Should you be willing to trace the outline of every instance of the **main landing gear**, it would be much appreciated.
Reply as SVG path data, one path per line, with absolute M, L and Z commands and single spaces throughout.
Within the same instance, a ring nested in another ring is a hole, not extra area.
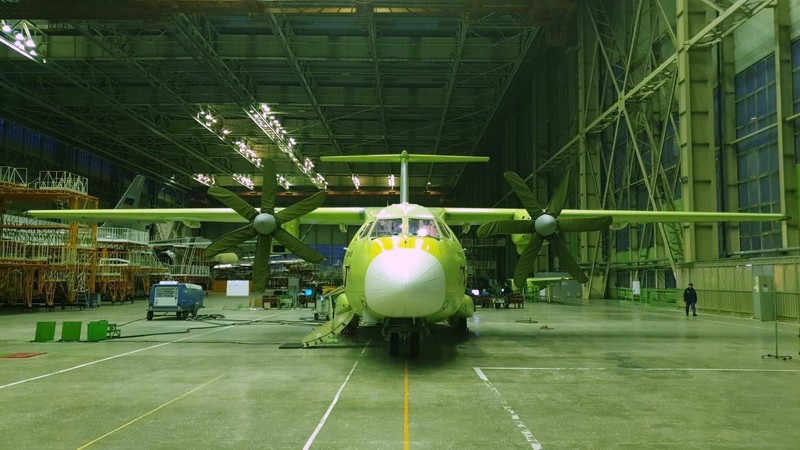
M 455 336 L 469 336 L 469 329 L 467 325 L 467 319 L 465 318 L 451 317 L 448 322 L 453 329 Z
M 407 355 L 413 357 L 419 356 L 420 350 L 420 342 L 430 334 L 427 324 L 424 320 L 416 319 L 388 319 L 383 324 L 382 335 L 389 340 L 389 351 L 391 356 L 397 356 L 401 354 Z

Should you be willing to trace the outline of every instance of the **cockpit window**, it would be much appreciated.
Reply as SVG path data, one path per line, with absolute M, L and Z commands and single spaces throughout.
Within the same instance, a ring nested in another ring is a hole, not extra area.
M 402 218 L 396 218 L 394 219 L 377 219 L 370 235 L 371 238 L 400 235 L 402 232 Z
M 412 236 L 425 237 L 440 238 L 440 233 L 433 219 L 420 219 L 408 218 L 409 228 L 409 235 Z
M 357 235 L 359 239 L 360 239 L 364 238 L 367 234 L 372 225 L 372 221 L 367 221 L 358 232 Z

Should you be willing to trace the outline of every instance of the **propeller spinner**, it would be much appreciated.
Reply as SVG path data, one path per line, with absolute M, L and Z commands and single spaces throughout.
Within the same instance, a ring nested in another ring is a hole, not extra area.
M 255 209 L 240 197 L 229 190 L 213 185 L 207 193 L 232 209 L 251 223 L 224 235 L 210 244 L 205 251 L 205 257 L 211 257 L 228 250 L 253 237 L 257 238 L 256 248 L 251 287 L 251 292 L 260 292 L 264 290 L 269 273 L 269 260 L 273 238 L 299 257 L 313 263 L 323 262 L 323 256 L 282 228 L 281 224 L 291 221 L 316 209 L 324 202 L 325 196 L 323 192 L 319 192 L 276 213 L 274 208 L 277 189 L 276 172 L 274 162 L 270 160 L 264 160 L 264 171 L 260 211 Z
M 566 202 L 570 178 L 568 169 L 565 177 L 558 187 L 553 197 L 545 208 L 541 206 L 522 178 L 514 172 L 506 172 L 504 176 L 530 216 L 532 220 L 517 220 L 488 222 L 477 229 L 478 237 L 500 234 L 518 234 L 531 233 L 532 237 L 526 248 L 521 254 L 514 273 L 514 281 L 517 286 L 524 286 L 526 276 L 533 271 L 535 260 L 545 240 L 549 242 L 551 248 L 572 277 L 580 283 L 586 283 L 588 279 L 575 259 L 569 252 L 562 238 L 563 232 L 580 232 L 600 230 L 609 227 L 614 219 L 610 216 L 604 216 L 581 218 L 558 218 Z

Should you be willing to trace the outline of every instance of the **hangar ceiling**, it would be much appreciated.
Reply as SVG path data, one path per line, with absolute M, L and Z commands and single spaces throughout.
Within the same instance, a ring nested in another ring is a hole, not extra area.
M 259 168 L 237 151 L 276 160 L 278 171 L 288 179 L 291 194 L 313 191 L 326 185 L 331 194 L 354 192 L 353 174 L 358 176 L 363 191 L 388 192 L 388 174 L 399 176 L 399 166 L 321 163 L 320 156 L 414 152 L 466 155 L 492 155 L 478 144 L 532 45 L 553 43 L 574 25 L 575 0 L 308 1 L 138 0 L 64 2 L 59 0 L 19 0 L 0 4 L 0 20 L 16 29 L 28 28 L 40 51 L 32 61 L 4 46 L 0 50 L 0 116 L 16 121 L 149 177 L 187 190 L 201 187 L 194 174 L 213 176 L 219 186 L 238 186 L 232 175 L 245 174 L 260 186 Z M 464 164 L 436 164 L 411 170 L 411 192 L 448 192 L 459 184 Z

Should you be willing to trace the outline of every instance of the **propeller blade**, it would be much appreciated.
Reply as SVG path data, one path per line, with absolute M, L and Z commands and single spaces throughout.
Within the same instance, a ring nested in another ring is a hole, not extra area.
M 217 199 L 226 206 L 231 208 L 237 212 L 241 216 L 251 222 L 259 212 L 236 194 L 224 188 L 216 186 L 211 186 L 208 191 L 208 194 Z
M 560 236 L 557 233 L 548 239 L 551 250 L 553 250 L 558 257 L 562 265 L 575 280 L 582 284 L 587 282 L 588 278 L 585 274 L 582 269 L 574 258 L 570 253 Z
M 272 239 L 271 235 L 258 235 L 253 266 L 252 265 L 253 273 L 251 283 L 250 291 L 256 293 L 260 293 L 264 291 L 270 274 L 270 258 Z
M 609 228 L 613 222 L 613 217 L 609 216 L 599 216 L 595 217 L 565 219 L 557 219 L 558 225 L 558 229 L 563 232 L 583 232 L 600 230 Z
M 264 169 L 262 181 L 262 192 L 260 208 L 262 212 L 272 213 L 274 209 L 277 192 L 277 188 L 276 171 L 274 163 L 270 158 L 263 160 Z
M 508 221 L 498 221 L 485 223 L 478 228 L 477 232 L 477 236 L 483 238 L 491 235 L 502 234 L 520 234 L 533 233 L 535 230 L 534 222 L 527 220 L 512 220 Z
M 562 181 L 559 185 L 553 197 L 548 204 L 547 210 L 554 216 L 558 216 L 565 205 L 570 183 L 570 169 L 568 168 Z
M 513 278 L 516 286 L 524 288 L 527 275 L 533 271 L 535 261 L 542 246 L 544 239 L 542 235 L 535 233 L 527 246 L 520 256 L 519 260 L 515 269 Z
M 319 264 L 324 260 L 324 256 L 305 244 L 283 229 L 278 227 L 273 234 L 276 240 L 282 244 L 300 258 L 312 263 Z
M 528 187 L 524 180 L 515 172 L 509 171 L 504 173 L 504 177 L 520 200 L 523 206 L 534 220 L 544 209 L 536 199 L 534 195 Z
M 284 223 L 306 214 L 321 206 L 325 199 L 325 192 L 319 191 L 311 196 L 284 209 L 279 212 L 275 215 L 279 223 Z
M 205 257 L 210 258 L 230 249 L 256 235 L 251 225 L 245 225 L 218 238 L 209 245 L 204 251 Z

